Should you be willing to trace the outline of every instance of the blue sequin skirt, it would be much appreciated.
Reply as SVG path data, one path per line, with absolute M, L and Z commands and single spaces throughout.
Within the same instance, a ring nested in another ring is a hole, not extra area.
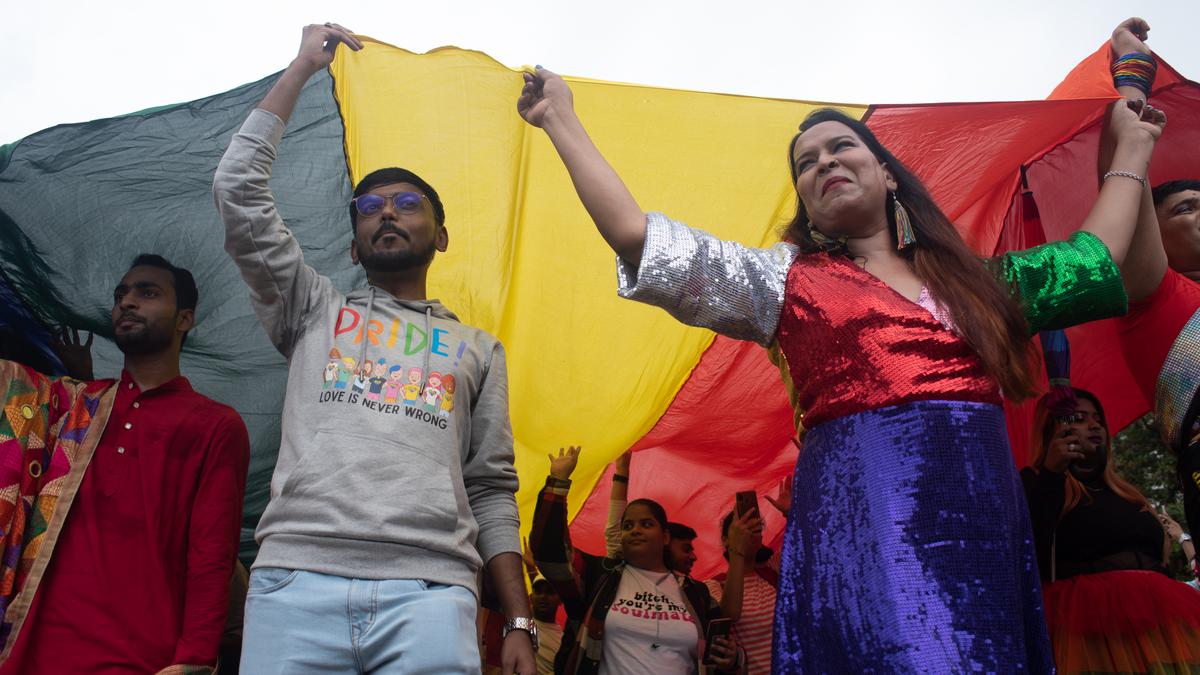
M 782 569 L 776 609 L 773 668 L 775 673 L 1050 672 L 1054 670 L 1027 507 L 1009 447 L 1002 408 L 995 405 L 956 401 L 923 401 L 849 415 L 810 429 L 794 474 L 794 496 L 782 553 Z

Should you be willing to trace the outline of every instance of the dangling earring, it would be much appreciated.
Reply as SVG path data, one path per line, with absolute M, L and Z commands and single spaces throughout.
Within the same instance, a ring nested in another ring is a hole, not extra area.
M 902 250 L 908 246 L 916 242 L 915 232 L 907 211 L 900 201 L 896 192 L 890 192 L 892 196 L 897 239 L 897 250 Z

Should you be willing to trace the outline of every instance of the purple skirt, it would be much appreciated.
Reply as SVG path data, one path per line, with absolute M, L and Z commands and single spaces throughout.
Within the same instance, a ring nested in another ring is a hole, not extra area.
M 1053 672 L 1054 664 L 1043 613 L 1038 570 L 1027 507 L 1009 447 L 1002 408 L 996 405 L 956 401 L 922 401 L 849 415 L 810 429 L 794 474 L 794 496 L 782 553 L 782 570 L 776 605 L 773 669 L 775 673 Z

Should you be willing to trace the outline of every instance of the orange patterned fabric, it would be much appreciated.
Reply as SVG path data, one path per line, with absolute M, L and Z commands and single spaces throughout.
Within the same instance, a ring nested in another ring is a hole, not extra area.
M 0 361 L 0 398 L 4 408 L 0 420 L 0 610 L 3 614 L 0 637 L 6 653 L 13 634 L 19 629 L 79 482 L 102 429 L 92 429 L 102 426 L 111 403 L 111 380 L 84 382 L 76 380 L 46 377 L 24 366 L 8 361 Z

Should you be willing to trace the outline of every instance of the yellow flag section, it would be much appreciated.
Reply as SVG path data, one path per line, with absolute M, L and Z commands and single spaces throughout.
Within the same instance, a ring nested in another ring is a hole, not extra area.
M 585 448 L 573 477 L 572 518 L 606 465 L 645 434 L 666 409 L 713 338 L 710 332 L 682 325 L 660 310 L 616 297 L 615 258 L 579 202 L 566 171 L 543 131 L 527 125 L 515 111 L 523 76 L 481 53 L 448 47 L 419 55 L 366 38 L 360 53 L 340 49 L 331 68 L 345 126 L 346 153 L 353 182 L 381 167 L 400 166 L 417 172 L 437 189 L 446 207 L 450 244 L 431 266 L 430 292 L 465 321 L 499 336 L 506 348 L 522 524 L 527 532 L 535 500 L 548 472 L 547 453 L 571 444 Z M 805 115 L 820 104 L 704 93 L 568 78 L 580 119 L 645 211 L 657 210 L 728 239 L 756 246 L 773 244 L 796 208 L 786 158 L 787 143 Z M 841 108 L 860 117 L 866 107 Z

